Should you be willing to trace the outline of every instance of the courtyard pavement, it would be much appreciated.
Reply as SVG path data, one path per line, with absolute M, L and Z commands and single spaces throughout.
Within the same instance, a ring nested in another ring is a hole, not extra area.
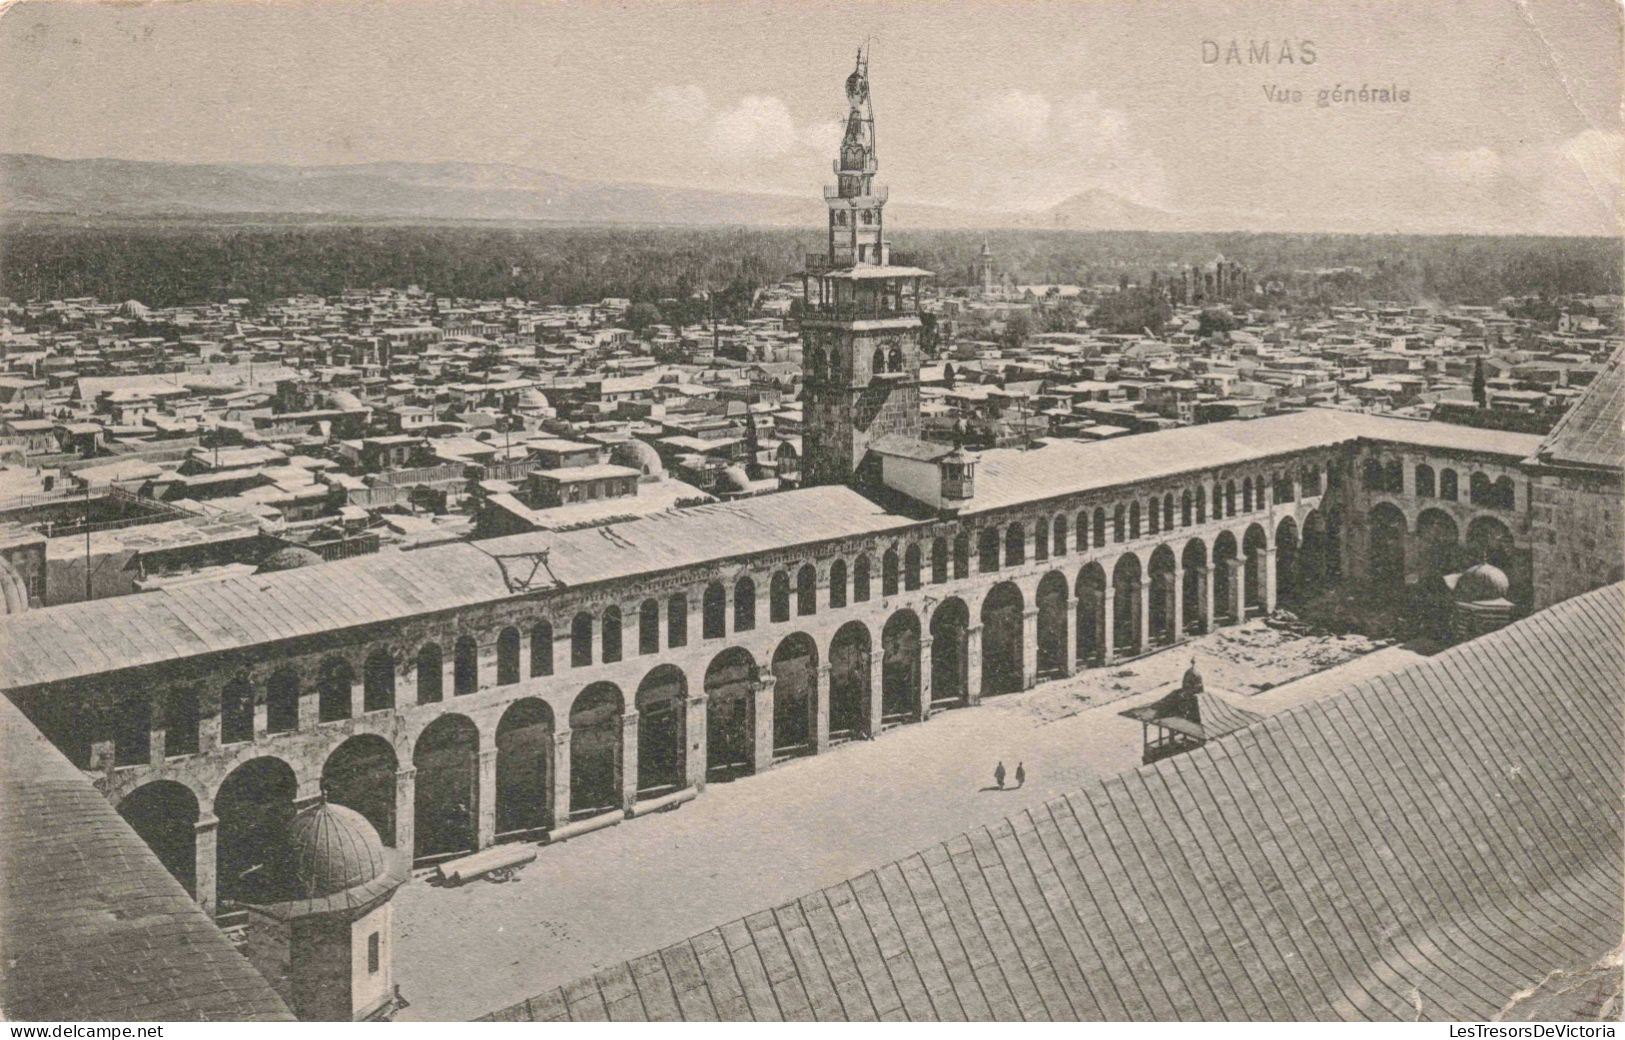
M 403 1020 L 466 1020 L 502 1008 L 596 970 L 877 867 L 940 840 L 1054 798 L 1088 781 L 1139 765 L 1141 726 L 1116 714 L 1167 689 L 1194 659 L 1208 686 L 1251 710 L 1266 714 L 1321 697 L 1368 675 L 1401 667 L 1419 657 L 1399 647 L 1378 648 L 1358 637 L 1296 637 L 1254 621 L 1125 664 L 1082 674 L 883 732 L 877 740 L 840 745 L 825 755 L 789 761 L 759 776 L 709 786 L 701 797 L 673 812 L 659 813 L 547 848 L 511 882 L 435 888 L 422 870 L 395 897 L 395 978 L 411 1006 L 396 1017 Z M 1010 775 L 1023 762 L 1028 778 L 1022 790 L 993 790 L 993 766 L 1002 759 Z

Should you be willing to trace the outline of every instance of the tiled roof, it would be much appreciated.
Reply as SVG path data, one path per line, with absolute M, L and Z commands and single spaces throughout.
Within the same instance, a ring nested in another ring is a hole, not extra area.
M 1551 464 L 1599 467 L 1619 471 L 1625 462 L 1625 351 L 1617 351 L 1603 367 L 1586 391 L 1570 408 L 1533 453 L 1538 461 Z
M 1372 1019 L 1485 1020 L 1555 969 L 1585 970 L 1620 942 L 1622 738 L 1625 657 L 1619 640 L 1625 585 L 1576 598 L 1405 670 L 1365 681 L 1330 699 L 1283 712 L 1184 755 L 1129 772 L 774 909 L 756 913 L 497 1012 L 494 1019 Z
M 0 1016 L 13 1021 L 107 1021 L 292 1020 L 285 1005 L 101 794 L 4 697 L 0 697 L 0 966 Z

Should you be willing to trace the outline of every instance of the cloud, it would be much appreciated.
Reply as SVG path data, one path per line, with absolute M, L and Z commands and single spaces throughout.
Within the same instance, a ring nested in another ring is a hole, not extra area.
M 710 147 L 720 158 L 746 160 L 780 157 L 798 147 L 800 138 L 793 118 L 788 108 L 780 98 L 768 96 L 747 96 L 712 117 L 706 135 Z
M 1567 138 L 1497 150 L 1487 146 L 1436 153 L 1427 157 L 1425 165 L 1442 198 L 1455 212 L 1487 229 L 1583 234 L 1619 234 L 1622 157 L 1625 153 L 1625 134 L 1589 128 Z
M 654 88 L 650 95 L 649 106 L 656 117 L 678 125 L 693 126 L 703 123 L 707 118 L 710 107 L 709 99 L 704 89 L 696 84 L 665 85 Z

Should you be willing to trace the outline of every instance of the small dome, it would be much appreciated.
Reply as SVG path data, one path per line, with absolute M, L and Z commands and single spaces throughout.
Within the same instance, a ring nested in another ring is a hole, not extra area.
M 664 476 L 664 468 L 658 454 L 652 446 L 640 440 L 632 439 L 613 445 L 610 454 L 610 461 L 615 464 L 640 469 L 645 476 L 658 477 Z
M 730 465 L 724 470 L 718 481 L 720 490 L 742 492 L 748 490 L 750 482 L 748 475 L 742 466 L 736 465 Z
M 258 574 L 279 572 L 322 563 L 323 559 L 313 551 L 299 546 L 287 546 L 267 556 L 256 568 L 255 573 Z
M 1502 570 L 1488 563 L 1481 563 L 1462 572 L 1457 580 L 1454 590 L 1455 599 L 1462 602 L 1479 602 L 1506 598 L 1510 585 L 1509 579 Z
M 390 862 L 377 831 L 361 814 L 347 807 L 325 802 L 298 815 L 290 823 L 288 834 L 289 863 L 297 898 L 314 899 L 335 895 L 370 883 L 389 872 Z
M 328 396 L 329 408 L 346 411 L 355 411 L 364 410 L 366 406 L 352 393 L 345 390 L 340 389 L 332 391 Z
M 1201 693 L 1204 688 L 1203 680 L 1196 667 L 1195 660 L 1193 659 L 1183 676 L 1181 690 L 1186 693 Z
M 544 394 L 534 386 L 519 394 L 518 407 L 523 410 L 545 410 L 550 408 L 550 403 Z

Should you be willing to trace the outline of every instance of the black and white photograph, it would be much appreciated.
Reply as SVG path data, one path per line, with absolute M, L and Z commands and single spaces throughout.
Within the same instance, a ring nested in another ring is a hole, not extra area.
M 1153 1023 L 1159 1037 L 1238 1023 L 1429 1023 L 1443 1037 L 1613 1037 L 1625 1011 L 1625 240 L 1622 224 L 1624 10 L 1616 0 L 11 0 L 0 4 L 0 1009 L 9 1037 L 204 1040 L 269 1022 L 538 1030 L 592 1022 L 959 1022 L 982 1037 L 1020 1022 Z

